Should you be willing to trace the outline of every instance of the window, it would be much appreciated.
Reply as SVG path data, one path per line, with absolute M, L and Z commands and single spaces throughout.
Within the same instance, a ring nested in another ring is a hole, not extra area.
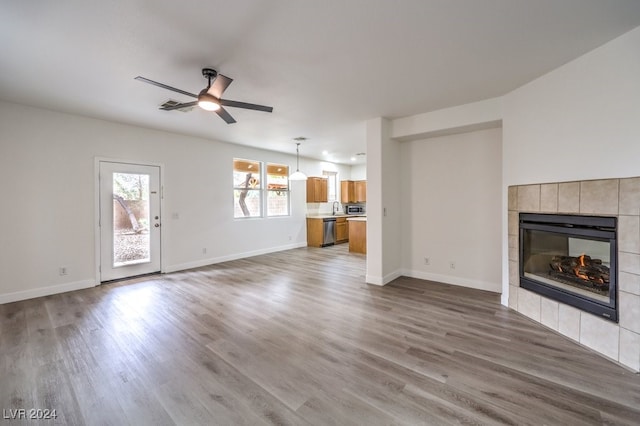
M 234 218 L 262 217 L 262 193 L 261 178 L 262 174 L 260 162 L 240 159 L 234 159 L 233 168 L 234 208 Z
M 337 172 L 333 171 L 323 171 L 323 176 L 328 177 L 328 190 L 327 194 L 328 202 L 338 201 L 337 190 Z
M 262 162 L 243 159 L 234 159 L 233 166 L 234 217 L 235 218 L 249 218 L 264 217 L 263 211 L 266 207 L 266 217 L 286 216 L 290 215 L 289 167 L 281 164 L 268 164 L 264 168 Z M 262 185 L 264 180 L 267 185 Z
M 267 216 L 285 216 L 289 215 L 289 193 L 288 166 L 279 164 L 268 164 L 266 180 L 267 184 Z

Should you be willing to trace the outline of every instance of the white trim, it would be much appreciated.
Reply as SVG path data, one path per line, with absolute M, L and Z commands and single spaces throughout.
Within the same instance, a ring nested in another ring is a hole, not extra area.
M 94 157 L 94 246 L 95 268 L 94 273 L 96 286 L 101 282 L 101 272 L 100 274 L 101 261 L 100 257 L 101 251 L 100 220 L 100 183 L 99 179 L 100 167 L 101 162 L 117 163 L 126 164 L 158 167 L 160 176 L 160 213 L 161 223 L 164 228 L 164 219 L 163 214 L 164 210 L 164 163 L 118 159 L 106 157 Z M 164 231 L 162 227 L 160 233 L 160 269 L 162 273 L 166 272 L 164 268 L 165 242 L 166 238 L 163 238 Z
M 409 277 L 420 279 L 465 287 L 492 292 L 497 294 L 501 293 L 495 289 L 500 287 L 495 283 L 482 281 L 452 276 L 424 272 L 413 270 L 403 270 L 402 275 Z
M 400 277 L 405 275 L 399 270 L 393 272 L 382 277 L 376 276 L 366 275 L 366 283 L 369 284 L 383 286 Z
M 375 277 L 370 275 L 366 275 L 365 280 L 367 284 L 374 285 L 383 286 L 385 285 L 383 281 L 382 277 L 377 276 Z
M 241 259 L 260 255 L 298 248 L 307 247 L 307 242 L 300 242 L 298 243 L 290 244 L 276 247 L 235 254 L 213 258 L 206 259 L 174 265 L 166 266 L 162 272 L 167 273 L 175 272 L 215 264 L 228 261 Z
M 27 290 L 10 293 L 0 294 L 0 304 L 10 303 L 23 300 L 31 299 L 44 296 L 89 288 L 96 286 L 97 281 L 87 280 L 84 280 L 51 286 L 48 286 Z
M 508 295 L 509 289 L 507 289 L 507 294 L 504 293 L 504 289 L 503 292 L 501 295 L 501 304 L 506 307 L 509 307 L 509 293 Z

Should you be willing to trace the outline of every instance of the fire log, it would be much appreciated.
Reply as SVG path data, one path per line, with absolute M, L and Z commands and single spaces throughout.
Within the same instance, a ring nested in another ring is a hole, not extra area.
M 585 254 L 577 257 L 569 256 L 555 256 L 551 259 L 550 266 L 551 270 L 562 273 L 568 276 L 579 278 L 592 284 L 597 287 L 604 286 L 608 286 L 610 279 L 610 273 L 609 268 L 603 265 L 601 259 L 593 259 Z

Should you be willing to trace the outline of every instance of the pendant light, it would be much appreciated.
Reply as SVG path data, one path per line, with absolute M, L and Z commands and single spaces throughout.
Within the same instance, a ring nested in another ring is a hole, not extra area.
M 298 137 L 293 139 L 298 142 L 296 142 L 296 165 L 297 167 L 296 172 L 292 173 L 289 177 L 289 180 L 294 181 L 306 181 L 307 177 L 304 173 L 299 170 L 299 145 L 300 145 L 302 140 L 303 141 L 307 139 L 308 138 L 302 137 Z

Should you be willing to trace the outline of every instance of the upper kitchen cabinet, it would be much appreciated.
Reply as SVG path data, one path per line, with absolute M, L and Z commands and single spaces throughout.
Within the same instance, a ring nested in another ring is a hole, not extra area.
M 366 180 L 360 181 L 341 181 L 341 201 L 343 204 L 348 203 L 361 203 L 366 202 Z
M 366 191 L 367 193 L 366 187 L 367 189 L 366 181 L 355 181 L 355 194 L 356 202 L 360 203 L 361 202 L 366 202 Z
M 341 203 L 345 204 L 355 202 L 354 198 L 355 198 L 355 181 L 341 181 Z
M 307 189 L 306 193 L 307 197 L 307 202 L 310 203 L 328 202 L 328 179 L 323 177 L 308 177 L 307 182 Z

